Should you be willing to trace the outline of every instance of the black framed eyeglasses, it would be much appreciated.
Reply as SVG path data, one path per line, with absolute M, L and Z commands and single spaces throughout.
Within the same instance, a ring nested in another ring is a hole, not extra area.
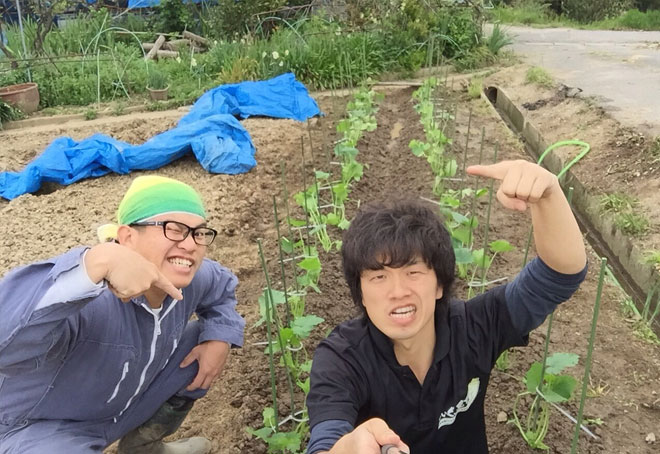
M 144 222 L 138 222 L 130 224 L 130 226 L 162 226 L 164 235 L 168 239 L 172 241 L 179 242 L 184 241 L 189 235 L 192 232 L 194 242 L 199 245 L 207 246 L 211 244 L 217 235 L 217 231 L 207 227 L 198 227 L 194 228 L 182 223 L 175 221 L 146 221 Z

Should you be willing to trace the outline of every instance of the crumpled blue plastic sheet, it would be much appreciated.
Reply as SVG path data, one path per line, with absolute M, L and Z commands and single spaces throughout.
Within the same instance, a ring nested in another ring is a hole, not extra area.
M 79 142 L 67 137 L 57 138 L 37 157 L 20 172 L 0 172 L 0 196 L 10 200 L 23 194 L 37 191 L 43 182 L 52 182 L 67 185 L 86 178 L 102 176 L 110 172 L 126 174 L 133 170 L 153 170 L 161 167 L 192 152 L 205 170 L 214 173 L 236 174 L 247 172 L 257 164 L 254 158 L 255 150 L 248 132 L 235 117 L 264 116 L 279 118 L 289 118 L 303 121 L 320 113 L 318 106 L 302 84 L 290 72 L 269 80 L 223 85 L 210 90 L 200 97 L 187 115 L 182 118 L 176 127 L 157 135 L 140 145 L 133 145 L 102 134 L 95 134 Z

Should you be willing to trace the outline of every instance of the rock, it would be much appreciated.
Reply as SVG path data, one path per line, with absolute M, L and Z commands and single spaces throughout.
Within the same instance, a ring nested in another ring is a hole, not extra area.
M 497 422 L 500 423 L 506 423 L 508 420 L 508 416 L 506 412 L 502 411 L 500 411 L 497 416 Z
M 656 437 L 654 433 L 652 432 L 651 432 L 646 436 L 645 440 L 648 444 L 652 444 L 656 442 Z

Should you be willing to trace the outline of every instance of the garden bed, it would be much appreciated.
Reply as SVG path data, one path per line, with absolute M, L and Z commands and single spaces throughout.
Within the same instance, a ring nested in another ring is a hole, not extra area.
M 318 99 L 327 116 L 305 124 L 287 120 L 251 119 L 243 121 L 256 146 L 258 166 L 247 174 L 232 176 L 206 174 L 192 156 L 184 158 L 160 170 L 160 174 L 188 181 L 202 192 L 210 216 L 209 223 L 221 233 L 208 255 L 233 269 L 242 283 L 238 289 L 239 311 L 247 320 L 245 347 L 234 352 L 221 379 L 217 381 L 206 398 L 196 404 L 177 436 L 204 435 L 212 440 L 215 454 L 266 453 L 266 446 L 246 433 L 245 427 L 261 427 L 263 408 L 270 405 L 270 388 L 267 363 L 263 345 L 254 345 L 265 340 L 265 329 L 252 327 L 259 317 L 257 299 L 265 285 L 255 241 L 262 237 L 268 258 L 274 260 L 277 254 L 272 209 L 273 194 L 282 202 L 281 163 L 286 163 L 289 192 L 303 189 L 301 138 L 306 148 L 307 184 L 311 183 L 311 164 L 329 171 L 327 153 L 336 137 L 335 126 L 350 98 L 326 96 Z M 650 432 L 660 437 L 657 422 L 660 417 L 660 354 L 657 347 L 635 336 L 628 322 L 621 316 L 621 291 L 608 283 L 604 291 L 592 367 L 591 396 L 586 402 L 585 417 L 603 422 L 589 427 L 601 438 L 597 443 L 581 436 L 580 453 L 653 453 L 658 447 L 644 441 Z M 47 186 L 37 195 L 24 195 L 10 202 L 1 201 L 0 275 L 12 267 L 65 251 L 78 244 L 93 244 L 97 225 L 112 220 L 115 208 L 136 172 L 130 175 L 110 175 L 64 187 Z M 378 128 L 360 140 L 358 161 L 366 164 L 363 179 L 355 184 L 346 210 L 350 220 L 358 203 L 405 192 L 431 198 L 433 176 L 425 160 L 414 156 L 408 146 L 410 140 L 423 138 L 423 129 L 413 108 L 412 88 L 387 88 L 377 116 Z M 98 131 L 135 144 L 175 125 L 179 112 L 131 115 L 76 124 L 0 133 L 0 170 L 19 170 L 54 138 L 64 134 L 80 139 Z M 494 371 L 486 402 L 486 414 L 490 452 L 506 454 L 530 452 L 514 425 L 496 422 L 501 411 L 511 418 L 511 408 L 516 395 L 525 389 L 520 380 L 531 363 L 541 359 L 545 334 L 544 326 L 531 334 L 529 347 L 514 350 L 510 366 L 505 372 Z M 589 276 L 575 296 L 557 311 L 550 341 L 550 352 L 572 352 L 580 355 L 580 364 L 569 372 L 581 379 L 598 277 L 599 258 L 591 251 Z M 479 135 L 485 130 L 485 161 L 489 161 L 495 142 L 499 143 L 499 159 L 528 159 L 519 143 L 481 99 L 469 100 L 465 94 L 456 92 L 460 99 L 456 124 L 455 146 L 460 152 L 465 147 L 469 108 L 473 109 L 467 162 L 478 161 Z M 356 311 L 343 282 L 338 253 L 322 254 L 323 272 L 320 283 L 322 294 L 308 296 L 306 311 L 326 319 L 314 332 L 308 347 L 310 352 L 324 333 Z M 508 239 L 517 249 L 497 257 L 489 277 L 512 277 L 520 270 L 529 224 L 528 215 L 509 212 L 495 205 L 491 217 L 491 239 Z M 547 443 L 553 453 L 569 453 L 574 425 L 553 409 Z M 584 158 L 577 167 L 588 176 L 596 174 L 603 162 Z M 563 406 L 573 415 L 578 414 L 575 400 Z M 309 150 L 310 129 L 315 152 Z M 457 291 L 460 297 L 466 291 L 459 284 Z

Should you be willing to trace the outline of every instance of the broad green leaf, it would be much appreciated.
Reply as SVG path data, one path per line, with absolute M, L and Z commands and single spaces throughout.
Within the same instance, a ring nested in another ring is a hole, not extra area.
M 475 250 L 472 251 L 473 259 L 473 263 L 480 268 L 484 269 L 489 267 L 492 259 L 486 254 L 484 256 L 484 251 L 483 248 Z
M 294 333 L 300 338 L 307 338 L 312 330 L 312 329 L 325 320 L 315 315 L 307 315 L 302 317 L 297 318 L 291 323 L 291 327 Z
M 277 432 L 273 434 L 267 442 L 269 447 L 269 452 L 299 452 L 301 441 L 300 434 L 294 431 L 295 432 Z
M 294 246 L 292 242 L 286 237 L 281 237 L 280 240 L 280 245 L 283 252 L 287 254 L 291 254 L 294 250 Z
M 460 226 L 455 228 L 451 230 L 451 236 L 459 241 L 463 245 L 469 245 L 471 237 L 470 229 L 464 226 Z M 471 263 L 471 258 L 470 261 Z
M 355 158 L 359 152 L 358 149 L 353 146 L 348 145 L 344 144 L 339 144 L 335 146 L 334 151 L 335 155 L 339 157 L 348 157 L 352 159 L 356 159 Z
M 304 220 L 300 220 L 293 218 L 289 217 L 288 220 L 289 224 L 294 227 L 301 227 L 306 225 L 306 221 Z
M 460 205 L 460 200 L 454 197 L 448 196 L 450 195 L 444 195 L 444 193 L 441 202 L 445 205 L 452 208 L 458 208 Z
M 541 373 L 542 365 L 538 362 L 534 362 L 530 367 L 525 376 L 524 381 L 527 388 L 528 392 L 536 394 L 536 390 L 539 386 L 541 382 Z
M 255 430 L 248 427 L 249 428 L 246 428 L 247 433 L 258 438 L 262 440 L 267 441 L 273 431 L 270 427 L 265 427 Z
M 559 374 L 565 369 L 577 365 L 579 358 L 578 354 L 570 353 L 555 353 L 548 357 L 546 363 L 546 373 L 551 374 Z
M 332 186 L 332 190 L 334 195 L 334 201 L 336 205 L 342 205 L 348 196 L 348 190 L 346 184 L 341 183 Z
M 337 226 L 341 220 L 339 216 L 333 213 L 329 213 L 326 217 L 326 220 L 328 224 L 335 226 Z
M 452 210 L 451 215 L 454 220 L 460 224 L 468 224 L 469 222 L 469 218 L 462 214 L 454 211 L 453 212 Z
M 274 407 L 265 407 L 262 413 L 263 419 L 263 423 L 265 427 L 274 427 L 275 425 L 275 412 L 273 408 Z
M 300 369 L 301 371 L 309 373 L 311 370 L 312 365 L 312 361 L 311 359 L 306 361 L 300 365 Z
M 363 127 L 363 129 L 370 132 L 374 131 L 377 127 L 377 123 L 375 119 L 376 118 L 371 117 L 365 123 Z
M 577 384 L 577 380 L 570 376 L 565 375 L 555 376 L 546 374 L 546 379 L 548 379 L 547 385 L 543 388 L 543 393 L 547 401 L 555 403 L 563 402 L 570 399 Z
M 478 198 L 488 194 L 489 190 L 488 188 L 481 188 L 476 191 L 475 197 Z
M 470 227 L 474 230 L 473 231 L 478 227 L 479 223 L 478 219 L 476 216 L 472 216 L 468 225 Z
M 282 327 L 279 331 L 279 337 L 284 345 L 297 344 L 299 339 L 296 338 L 297 334 L 293 328 L 289 327 Z M 275 343 L 277 344 L 279 350 L 279 342 Z
M 490 243 L 490 248 L 492 252 L 501 253 L 510 251 L 514 249 L 513 247 L 508 241 L 504 240 L 497 240 Z
M 316 169 L 315 174 L 317 179 L 320 180 L 324 180 L 329 178 L 330 177 L 330 173 L 325 172 L 317 170 Z
M 303 381 L 299 381 L 299 379 L 296 383 L 301 390 L 305 393 L 305 395 L 309 394 L 310 386 L 310 378 L 308 377 Z
M 470 197 L 473 193 L 474 192 L 472 188 L 465 188 L 460 191 L 460 198 L 463 198 Z
M 363 165 L 360 163 L 354 161 L 350 163 L 342 166 L 342 182 L 347 183 L 353 180 L 359 181 L 363 174 Z
M 259 310 L 261 317 L 255 324 L 254 326 L 260 326 L 263 322 L 267 321 L 267 303 L 269 297 L 268 290 L 269 289 L 265 289 L 262 294 L 258 298 Z M 275 305 L 283 304 L 285 302 L 284 293 L 275 289 L 271 289 L 272 298 Z M 271 312 L 271 316 L 269 321 L 272 321 L 272 310 Z
M 349 119 L 341 119 L 343 120 L 339 121 L 336 128 L 337 132 L 343 133 L 344 132 L 348 131 L 350 128 L 350 123 Z
M 473 261 L 471 250 L 467 248 L 455 248 L 454 251 L 456 259 L 456 263 L 459 264 L 468 264 L 472 263 L 472 259 Z
M 411 151 L 415 156 L 420 157 L 425 155 L 425 144 L 419 140 L 413 139 L 409 144 Z
M 445 164 L 444 169 L 444 174 L 446 177 L 450 177 L 450 178 L 455 176 L 457 171 L 457 163 L 456 161 L 452 159 Z

